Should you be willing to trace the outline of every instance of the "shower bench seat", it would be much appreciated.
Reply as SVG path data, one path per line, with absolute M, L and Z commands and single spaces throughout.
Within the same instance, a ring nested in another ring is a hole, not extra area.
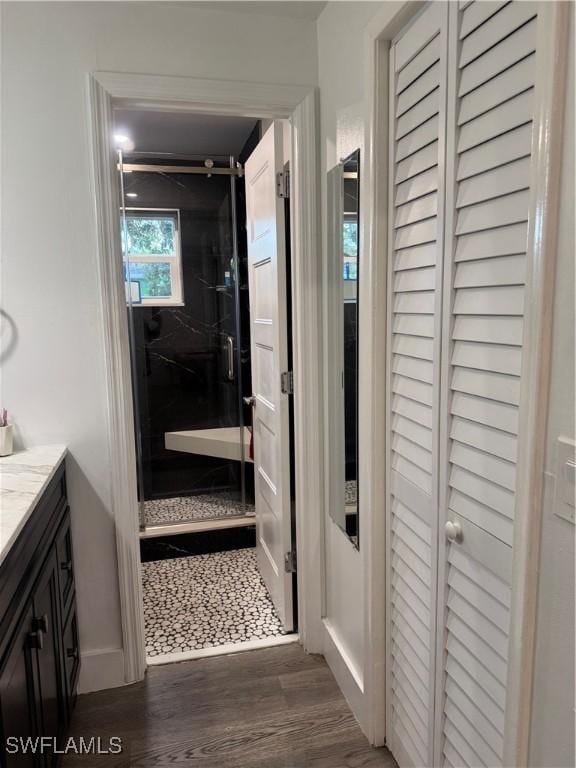
M 165 432 L 165 448 L 170 450 L 190 453 L 241 461 L 242 455 L 240 437 L 240 427 L 224 427 L 208 429 Z M 251 435 L 249 429 L 244 427 L 243 431 L 244 445 L 244 459 L 248 462 L 253 462 L 249 456 Z

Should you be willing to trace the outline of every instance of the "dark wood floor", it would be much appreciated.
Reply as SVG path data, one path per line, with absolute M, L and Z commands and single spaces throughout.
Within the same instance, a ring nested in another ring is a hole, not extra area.
M 103 747 L 110 735 L 123 738 L 123 754 L 116 756 L 87 756 L 67 755 L 63 767 L 79 766 L 90 768 L 95 765 L 111 768 L 165 766 L 178 767 L 184 765 L 196 768 L 369 768 L 378 767 L 395 768 L 396 764 L 387 749 L 371 748 L 360 730 L 323 658 L 305 654 L 298 644 L 150 668 L 145 681 L 128 687 L 80 696 L 74 713 L 71 736 L 101 736 Z

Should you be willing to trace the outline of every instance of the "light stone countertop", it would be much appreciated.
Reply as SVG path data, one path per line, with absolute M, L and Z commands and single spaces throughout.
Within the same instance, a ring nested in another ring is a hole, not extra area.
M 18 451 L 10 456 L 0 458 L 0 564 L 4 559 L 25 525 L 50 481 L 66 456 L 67 448 L 63 445 L 45 445 Z

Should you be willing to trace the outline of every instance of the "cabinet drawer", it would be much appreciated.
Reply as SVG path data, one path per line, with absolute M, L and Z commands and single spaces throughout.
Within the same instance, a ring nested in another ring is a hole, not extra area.
M 70 513 L 68 508 L 56 537 L 56 547 L 58 562 L 59 582 L 59 586 L 61 601 L 61 612 L 63 617 L 67 616 L 70 608 L 70 604 L 74 591 L 74 575 L 72 551 L 72 544 L 70 522 Z
M 63 633 L 63 649 L 65 673 L 69 707 L 73 706 L 76 693 L 76 687 L 80 664 L 80 658 L 76 607 L 74 603 L 70 612 L 67 618 Z

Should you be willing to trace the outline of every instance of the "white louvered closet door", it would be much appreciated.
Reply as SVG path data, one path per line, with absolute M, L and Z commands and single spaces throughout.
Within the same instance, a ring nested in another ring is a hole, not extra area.
M 438 663 L 436 766 L 502 766 L 503 753 L 517 451 L 520 384 L 534 93 L 537 2 L 506 2 L 452 3 L 450 11 L 445 272 L 443 378 L 440 503 L 441 525 L 456 523 L 461 529 L 461 542 L 442 537 L 440 544 L 439 627 L 444 636 Z
M 538 2 L 476 2 L 430 3 L 391 46 L 390 107 L 391 157 L 388 342 L 388 539 L 387 740 L 400 766 L 497 767 L 503 764 L 517 452 L 524 309 L 524 291 L 531 176 L 532 122 L 534 113 L 535 57 Z
M 390 233 L 388 324 L 388 431 L 387 440 L 388 489 L 388 657 L 387 740 L 396 757 L 406 765 L 431 765 L 433 753 L 437 556 L 440 339 L 442 270 L 446 102 L 447 3 L 432 3 L 392 45 L 390 64 L 390 138 L 390 219 L 393 224 Z

